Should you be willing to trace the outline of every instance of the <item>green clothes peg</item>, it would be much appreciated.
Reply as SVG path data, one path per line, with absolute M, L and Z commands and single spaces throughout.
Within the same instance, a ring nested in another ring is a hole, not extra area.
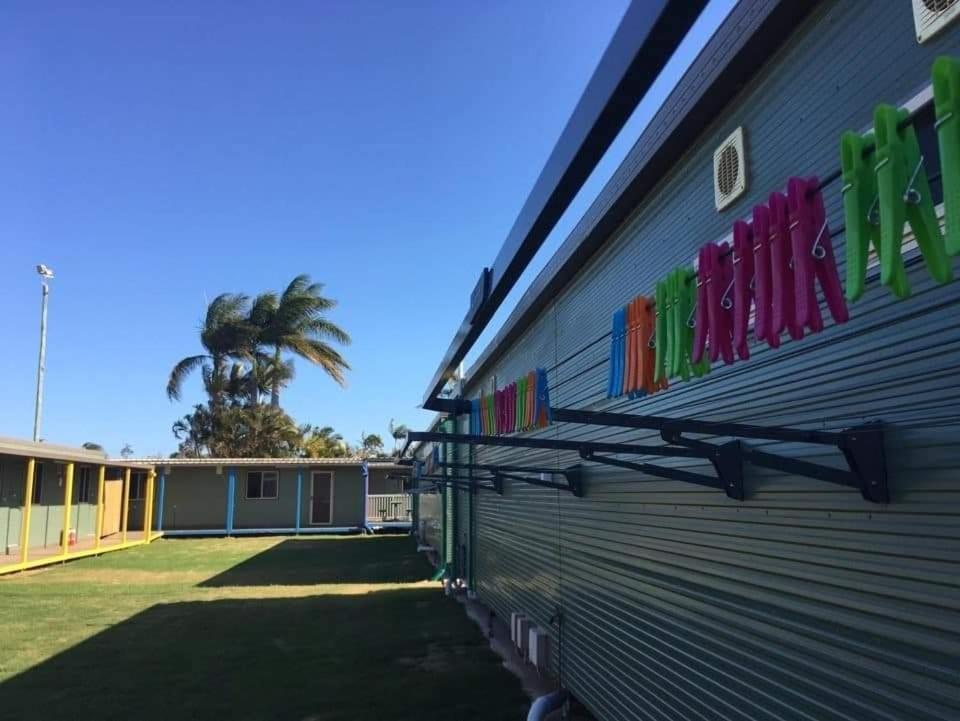
M 946 248 L 950 255 L 960 254 L 960 60 L 942 55 L 934 62 L 932 74 L 936 124 L 940 155 L 946 225 Z
M 694 378 L 699 378 L 708 374 L 712 367 L 706 353 L 699 363 L 692 362 L 692 354 L 694 338 L 694 329 L 693 325 L 697 298 L 697 272 L 692 268 L 686 268 L 682 277 L 683 283 L 686 290 L 686 312 L 682 320 L 685 328 L 684 342 L 685 346 L 684 354 L 689 360 L 690 370 Z
M 878 191 L 881 233 L 881 282 L 897 291 L 894 285 L 905 270 L 902 255 L 902 242 L 905 223 L 909 223 L 931 275 L 937 282 L 944 283 L 952 279 L 952 271 L 939 225 L 915 130 L 911 124 L 902 130 L 897 126 L 908 119 L 908 112 L 889 105 L 879 105 L 874 112 L 877 163 L 875 167 Z M 909 283 L 905 289 L 909 294 Z
M 667 353 L 665 364 L 665 373 L 668 378 L 672 378 L 678 375 L 679 368 L 678 341 L 676 323 L 676 316 L 677 308 L 676 303 L 675 270 L 669 273 L 665 279 L 667 304 L 667 336 L 668 340 Z
M 690 374 L 689 359 L 691 338 L 688 337 L 686 320 L 690 310 L 687 305 L 688 295 L 686 285 L 687 268 L 678 267 L 670 274 L 669 281 L 670 298 L 671 350 L 671 363 L 670 376 L 689 380 Z
M 873 153 L 875 142 L 874 134 L 870 132 L 864 135 L 848 130 L 841 138 L 841 164 L 843 184 L 842 191 L 846 230 L 846 298 L 851 301 L 859 299 L 864 291 L 870 247 L 873 247 L 879 259 L 881 255 L 880 224 L 877 203 L 877 184 L 874 169 L 876 162 Z M 902 265 L 895 266 L 891 287 L 895 295 L 903 298 L 910 293 L 905 271 Z
M 668 335 L 667 313 L 668 309 L 668 295 L 665 280 L 657 281 L 655 295 L 656 308 L 655 335 L 655 362 L 654 381 L 658 382 L 667 377 L 666 373 L 667 369 Z

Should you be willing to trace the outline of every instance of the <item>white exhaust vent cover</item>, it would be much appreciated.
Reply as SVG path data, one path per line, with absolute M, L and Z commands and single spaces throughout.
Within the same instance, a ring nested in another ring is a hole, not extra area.
M 746 159 L 743 128 L 739 126 L 717 149 L 714 154 L 714 179 L 715 201 L 717 210 L 722 210 L 733 202 L 745 192 L 747 184 L 746 169 Z
M 938 33 L 948 24 L 960 16 L 960 0 L 912 0 L 914 17 L 917 39 L 919 43 L 924 43 Z

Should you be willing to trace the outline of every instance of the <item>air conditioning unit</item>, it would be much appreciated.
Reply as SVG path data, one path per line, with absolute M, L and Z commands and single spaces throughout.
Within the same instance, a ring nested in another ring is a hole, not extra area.
M 746 153 L 743 128 L 739 127 L 715 150 L 713 174 L 716 210 L 722 210 L 731 204 L 745 192 L 747 185 Z
M 519 648 L 520 645 L 519 640 L 519 620 L 527 618 L 524 614 L 517 612 L 511 612 L 510 625 L 511 629 L 510 633 L 511 637 L 511 641 L 515 647 Z
M 517 641 L 516 645 L 519 653 L 522 658 L 527 659 L 529 649 L 528 645 L 529 639 L 529 632 L 533 625 L 532 621 L 524 615 L 518 621 Z
M 528 631 L 528 640 L 527 644 L 528 648 L 527 659 L 542 673 L 548 669 L 549 661 L 549 650 L 550 638 L 546 631 L 536 626 L 531 626 Z
M 960 15 L 960 0 L 912 0 L 913 6 L 913 13 L 917 39 L 919 43 L 923 43 L 932 38 Z

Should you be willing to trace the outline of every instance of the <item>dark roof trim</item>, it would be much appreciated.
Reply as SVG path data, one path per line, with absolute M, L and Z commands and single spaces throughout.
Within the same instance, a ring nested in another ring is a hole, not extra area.
M 428 409 L 468 352 L 608 148 L 706 5 L 706 0 L 633 0 L 628 9 L 489 271 L 485 270 L 474 299 L 478 305 L 472 304 L 424 395 L 423 406 Z
M 686 72 L 642 134 L 628 155 L 569 236 L 526 291 L 500 330 L 466 374 L 470 380 L 486 371 L 503 352 L 511 345 L 613 235 L 710 125 L 709 119 L 718 117 L 723 109 L 750 81 L 819 3 L 784 0 L 742 0 L 732 11 Z

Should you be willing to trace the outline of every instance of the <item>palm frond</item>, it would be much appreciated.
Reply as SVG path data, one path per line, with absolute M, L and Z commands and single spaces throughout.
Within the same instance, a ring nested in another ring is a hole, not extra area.
M 320 367 L 336 382 L 341 386 L 345 385 L 344 371 L 349 370 L 350 366 L 342 356 L 333 348 L 324 342 L 313 339 L 293 336 L 288 337 L 284 347 Z
M 179 400 L 182 384 L 185 378 L 198 367 L 204 365 L 202 364 L 210 358 L 206 355 L 195 355 L 183 359 L 176 364 L 171 372 L 166 389 L 169 400 Z

